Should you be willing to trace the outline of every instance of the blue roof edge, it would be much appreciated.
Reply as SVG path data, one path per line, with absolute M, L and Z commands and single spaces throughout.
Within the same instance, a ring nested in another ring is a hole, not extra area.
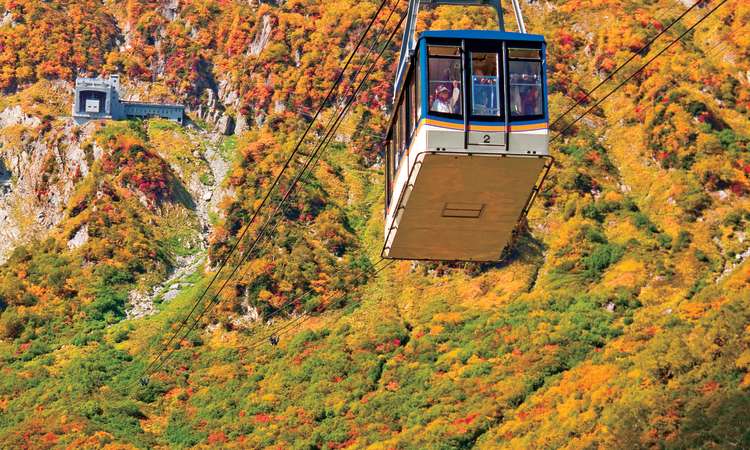
M 507 32 L 492 30 L 429 30 L 423 32 L 419 35 L 419 39 L 428 38 L 452 38 L 475 39 L 506 40 L 537 42 L 545 42 L 544 36 L 535 34 L 529 34 L 513 32 Z

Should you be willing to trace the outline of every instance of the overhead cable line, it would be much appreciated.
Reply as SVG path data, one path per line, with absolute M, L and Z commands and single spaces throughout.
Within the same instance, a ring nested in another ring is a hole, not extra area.
M 317 158 L 323 146 L 319 145 L 313 154 L 311 154 L 302 170 L 297 175 L 282 199 L 275 209 L 262 226 L 256 238 L 249 249 L 243 254 L 238 264 L 230 275 L 211 299 L 206 305 L 193 322 L 189 329 L 185 333 L 183 338 L 188 336 L 195 328 L 203 317 L 209 312 L 217 302 L 219 295 L 230 279 L 249 256 L 264 236 L 271 222 L 276 215 L 293 192 L 299 180 L 311 164 L 313 160 Z M 404 19 L 407 15 L 403 15 L 400 21 L 395 27 L 388 40 L 381 50 L 377 58 L 371 65 L 368 71 L 356 90 L 350 97 L 345 108 L 339 114 L 336 123 L 338 124 L 348 108 L 364 84 L 374 68 L 378 60 L 389 46 Z M 175 351 L 177 349 L 170 349 L 169 353 L 163 358 L 159 365 L 155 367 L 154 371 L 158 371 Z M 330 128 L 324 139 L 330 137 L 336 128 Z
M 295 178 L 274 211 L 271 214 L 266 222 L 262 226 L 256 238 L 251 245 L 249 249 L 244 252 L 238 263 L 223 283 L 204 308 L 184 335 L 184 337 L 188 336 L 197 325 L 206 313 L 210 311 L 217 302 L 218 297 L 221 292 L 255 248 L 263 237 L 274 216 L 278 213 L 294 190 L 301 177 L 311 164 L 313 160 L 320 152 L 321 146 L 319 145 L 314 153 L 311 155 L 303 168 Z M 390 44 L 404 19 L 407 15 L 403 15 L 400 21 L 394 29 L 389 38 L 388 41 L 380 52 L 356 90 L 347 103 L 347 105 L 342 112 L 346 111 L 356 97 L 357 94 L 374 68 L 378 60 L 383 54 Z M 151 364 L 144 373 L 159 370 L 174 352 L 176 348 L 171 348 L 167 354 L 162 358 L 161 357 L 167 350 L 165 349 L 160 356 L 161 360 L 157 366 Z M 335 130 L 330 128 L 323 141 Z M 335 122 L 339 123 L 344 114 L 340 114 Z M 177 336 L 184 326 L 174 334 L 172 341 Z M 256 213 L 262 209 L 262 204 L 256 212 Z M 289 163 L 294 155 L 290 155 Z M 316 117 L 320 114 L 320 108 Z M 197 309 L 197 303 L 193 310 Z M 253 220 L 257 215 L 255 213 Z
M 343 118 L 369 75 L 368 73 L 344 105 L 338 112 L 338 116 L 332 116 L 332 118 L 326 126 L 327 131 L 316 147 L 315 151 L 311 154 L 307 155 L 309 159 L 302 171 L 300 177 L 307 175 L 308 177 L 312 174 L 312 170 L 305 172 L 308 167 L 314 167 L 319 160 L 321 154 L 330 144 L 334 135 L 340 126 Z M 348 85 L 344 93 L 346 96 L 350 93 L 361 70 L 367 65 L 370 56 L 376 48 L 382 34 L 387 28 L 387 26 L 398 5 L 397 1 L 391 10 L 382 27 L 375 37 L 356 73 L 351 77 L 352 83 Z M 268 318 L 272 317 L 284 310 L 288 305 L 300 299 L 294 297 L 278 307 Z M 401 24 L 401 22 L 399 22 L 384 47 L 378 55 L 378 59 L 382 56 L 384 50 L 387 49 Z M 240 280 L 245 278 L 248 270 L 247 265 L 240 275 Z M 271 217 L 280 217 L 277 213 L 273 213 L 268 219 L 270 223 Z M 377 60 L 370 66 L 369 73 L 371 71 Z M 376 264 L 376 265 L 383 261 L 382 257 Z M 312 291 L 309 289 L 303 296 Z M 286 211 L 286 206 L 284 206 L 282 211 Z
M 721 53 L 728 49 L 725 48 L 729 43 L 728 39 L 731 37 L 732 33 L 729 33 L 726 37 L 713 44 L 708 48 L 704 50 L 701 50 L 703 54 L 703 59 L 709 60 L 708 59 Z M 628 106 L 626 110 L 619 110 L 620 116 L 627 116 L 643 106 L 637 102 Z M 690 66 L 689 70 L 697 68 L 698 64 L 701 60 L 697 58 Z
M 326 149 L 330 141 L 338 126 L 359 92 L 372 72 L 379 58 L 383 55 L 384 51 L 388 48 L 406 15 L 404 15 L 396 26 L 375 60 L 371 65 L 364 77 L 360 82 L 355 92 L 351 94 L 347 102 L 334 121 L 332 127 L 328 129 L 326 134 L 316 147 L 314 151 L 308 158 L 303 168 L 296 176 L 290 185 L 285 194 L 274 210 L 261 227 L 256 237 L 248 250 L 242 256 L 237 266 L 230 276 L 225 281 L 213 297 L 207 304 L 195 320 L 184 336 L 188 336 L 195 328 L 200 321 L 213 307 L 217 302 L 219 294 L 228 283 L 229 279 L 235 274 L 237 269 L 242 265 L 265 236 L 273 220 L 278 214 L 294 191 L 300 180 L 310 166 L 316 163 L 322 151 Z M 242 279 L 248 268 L 244 269 Z M 157 369 L 162 366 L 161 363 Z
M 579 99 L 563 113 L 558 116 L 548 127 L 553 128 L 559 121 L 573 110 L 584 102 L 584 99 L 594 100 L 590 96 L 617 74 L 627 65 L 644 52 L 644 50 L 648 49 L 662 36 L 694 9 L 708 0 L 698 0 L 665 28 L 635 52 L 623 63 L 619 66 L 615 70 L 589 91 L 582 89 L 579 90 L 584 94 L 584 98 Z
M 563 135 L 566 131 L 570 129 L 584 117 L 596 109 L 602 103 L 636 76 L 642 72 L 647 67 L 675 44 L 680 41 L 688 34 L 729 0 L 722 0 L 719 4 L 706 14 L 694 24 L 673 40 L 665 47 L 624 80 L 620 83 L 592 106 L 554 136 L 549 142 L 553 142 Z
M 382 0 L 359 39 L 355 47 L 349 55 L 344 65 L 333 84 L 297 143 L 269 188 L 261 203 L 255 210 L 252 216 L 220 264 L 214 275 L 193 306 L 188 314 L 180 323 L 177 329 L 157 356 L 152 360 L 144 371 L 144 375 L 148 373 L 170 347 L 178 335 L 182 331 L 217 279 L 221 272 L 227 265 L 232 255 L 236 251 L 260 212 L 265 206 L 284 173 L 290 165 L 317 119 L 332 97 L 352 61 L 383 8 L 389 0 Z M 235 266 L 231 273 L 229 279 L 234 274 L 239 266 Z

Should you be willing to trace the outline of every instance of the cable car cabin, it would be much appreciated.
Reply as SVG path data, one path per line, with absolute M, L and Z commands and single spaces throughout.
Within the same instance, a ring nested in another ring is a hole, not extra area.
M 548 118 L 544 37 L 536 35 L 496 31 L 424 31 L 397 82 L 393 114 L 387 140 L 386 208 L 384 258 L 459 261 L 497 261 L 508 244 L 518 224 L 526 213 L 551 165 L 552 158 L 548 154 Z

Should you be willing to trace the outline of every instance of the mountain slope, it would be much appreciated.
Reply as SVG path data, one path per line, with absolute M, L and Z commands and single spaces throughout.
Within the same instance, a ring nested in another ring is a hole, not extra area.
M 138 379 L 178 327 L 253 214 L 319 104 L 378 4 L 345 2 L 248 3 L 221 1 L 79 3 L 31 0 L 3 5 L 0 156 L 11 173 L 0 207 L 7 258 L 0 270 L 0 442 L 3 447 L 58 448 L 204 447 L 385 448 L 721 448 L 750 446 L 746 411 L 750 400 L 750 331 L 748 166 L 750 57 L 747 39 L 750 8 L 741 0 L 730 0 L 702 25 L 553 144 L 556 165 L 530 215 L 527 228 L 507 260 L 497 264 L 455 265 L 396 262 L 376 277 L 364 278 L 377 265 L 382 236 L 382 172 L 378 160 L 396 48 L 389 49 L 336 139 L 276 221 L 268 239 L 239 270 L 214 307 L 143 386 Z M 557 0 L 523 5 L 530 32 L 543 32 L 548 38 L 552 117 L 558 116 L 687 8 L 683 1 Z M 75 126 L 65 117 L 72 78 L 77 71 L 104 72 L 122 70 L 128 98 L 184 100 L 194 124 L 185 130 L 160 119 Z M 441 7 L 420 17 L 435 28 L 492 27 L 485 10 Z M 717 4 L 715 0 L 691 13 L 651 49 L 651 55 Z M 646 59 L 638 58 L 592 97 L 600 98 Z M 304 150 L 308 153 L 324 128 L 315 126 Z M 222 136 L 227 121 L 235 122 L 235 136 Z M 305 164 L 303 155 L 292 160 L 292 174 Z M 281 334 L 278 347 L 267 343 L 272 332 Z M 579 106 L 563 123 L 586 110 Z

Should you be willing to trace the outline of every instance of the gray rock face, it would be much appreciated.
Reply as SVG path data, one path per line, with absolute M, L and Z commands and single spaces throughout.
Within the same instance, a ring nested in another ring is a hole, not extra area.
M 37 118 L 24 114 L 20 105 L 15 105 L 17 106 L 9 107 L 0 112 L 0 128 L 4 128 L 16 125 L 22 125 L 28 127 L 35 127 L 40 125 L 41 121 Z
M 189 256 L 176 258 L 175 267 L 171 275 L 163 282 L 153 287 L 150 292 L 131 291 L 129 295 L 129 304 L 126 310 L 126 315 L 128 319 L 140 318 L 154 314 L 157 311 L 156 306 L 158 299 L 161 303 L 172 301 L 185 288 L 192 286 L 194 284 L 184 280 L 190 275 L 201 268 L 205 261 L 202 253 Z
M 249 130 L 249 125 L 247 119 L 244 115 L 240 114 L 239 114 L 236 120 L 236 123 L 234 133 L 238 135 L 243 133 Z
M 0 19 L 0 27 L 8 26 L 14 27 L 17 25 L 13 18 L 13 13 L 9 12 L 6 11 L 4 15 Z
M 84 127 L 76 131 L 72 120 L 66 121 L 56 134 L 40 134 L 35 130 L 40 124 L 39 119 L 24 115 L 19 105 L 0 112 L 0 159 L 3 163 L 0 179 L 0 263 L 6 259 L 12 248 L 34 238 L 43 238 L 49 230 L 63 219 L 68 201 L 73 193 L 76 182 L 90 170 L 85 151 L 80 147 L 94 128 Z M 11 126 L 20 126 L 27 129 L 14 139 L 10 133 L 4 134 L 3 129 Z
M 69 240 L 67 244 L 68 248 L 72 250 L 80 247 L 86 243 L 89 239 L 88 229 L 88 225 L 86 224 L 79 229 L 74 236 L 74 237 Z
M 251 306 L 249 300 L 246 296 L 241 304 L 241 313 L 230 318 L 230 321 L 235 328 L 250 328 L 254 324 L 261 320 L 260 312 L 255 307 Z
M 227 136 L 233 134 L 235 130 L 235 126 L 234 119 L 230 116 L 225 114 L 221 116 L 216 125 L 215 131 L 220 134 Z
M 261 20 L 262 20 L 261 28 L 250 45 L 248 52 L 250 56 L 259 56 L 260 54 L 267 45 L 271 37 L 272 27 L 271 17 L 268 15 L 264 15 Z
M 162 5 L 161 12 L 163 17 L 170 21 L 174 21 L 178 14 L 179 8 L 179 0 L 168 0 Z
M 226 107 L 237 107 L 239 104 L 239 93 L 233 87 L 229 80 L 225 79 L 219 82 L 218 92 L 218 96 L 222 104 Z

